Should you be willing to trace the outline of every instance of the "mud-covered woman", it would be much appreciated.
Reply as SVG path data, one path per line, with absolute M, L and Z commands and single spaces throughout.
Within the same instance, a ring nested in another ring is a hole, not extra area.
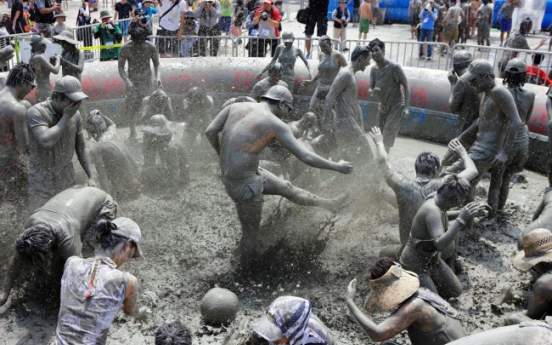
M 4 305 L 8 298 L 16 277 L 34 269 L 45 272 L 58 281 L 62 274 L 65 261 L 72 256 L 82 256 L 83 240 L 88 242 L 88 237 L 98 221 L 102 219 L 114 219 L 117 211 L 117 205 L 110 195 L 99 189 L 94 187 L 74 186 L 56 195 L 42 206 L 34 211 L 23 223 L 23 231 L 17 238 L 15 244 L 15 252 L 8 265 L 7 272 L 0 290 L 0 306 Z
M 58 74 L 60 69 L 61 61 L 61 56 L 57 55 L 48 59 L 44 56 L 47 46 L 51 41 L 39 35 L 33 35 L 31 39 L 31 56 L 29 63 L 36 70 L 36 77 L 35 81 L 36 87 L 36 101 L 41 102 L 45 101 L 52 95 L 52 87 L 50 81 L 50 73 Z

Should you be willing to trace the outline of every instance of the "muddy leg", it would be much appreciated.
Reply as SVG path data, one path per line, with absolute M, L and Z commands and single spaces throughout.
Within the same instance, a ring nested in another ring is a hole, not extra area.
M 19 263 L 19 258 L 17 254 L 15 254 L 10 258 L 7 269 L 6 275 L 3 280 L 0 292 L 0 306 L 3 306 L 7 301 L 13 285 L 16 275 L 20 273 L 20 269 L 21 265 Z
M 514 173 L 511 169 L 506 168 L 505 172 L 504 172 L 502 184 L 498 200 L 498 209 L 499 211 L 503 210 L 506 202 L 508 198 L 510 185 L 511 180 Z
M 438 294 L 438 291 L 436 286 L 429 274 L 425 273 L 423 274 L 419 274 L 420 287 L 423 287 L 433 292 Z
M 488 195 L 488 205 L 492 208 L 492 212 L 493 216 L 495 215 L 498 210 L 499 200 L 499 196 L 501 192 L 504 179 L 503 178 L 505 170 L 505 167 L 490 169 L 491 177 Z
M 382 128 L 382 132 L 385 149 L 389 153 L 390 149 L 394 144 L 395 140 L 399 133 L 399 131 L 403 121 L 402 115 L 404 107 L 397 108 L 387 115 L 384 126 Z
M 462 292 L 462 285 L 456 276 L 452 271 L 448 265 L 441 259 L 438 267 L 431 271 L 431 278 L 434 282 L 440 296 L 446 299 L 460 296 Z
M 236 205 L 238 216 L 242 226 L 242 236 L 240 242 L 240 251 L 241 255 L 240 260 L 242 268 L 245 270 L 250 267 L 256 255 L 256 240 L 259 230 L 262 215 L 263 201 L 247 201 Z
M 288 181 L 283 180 L 271 173 L 265 170 L 263 173 L 263 177 L 265 178 L 263 194 L 272 195 L 280 195 L 299 205 L 308 206 L 319 206 L 335 213 L 348 197 L 348 194 L 343 194 L 334 199 L 328 199 L 320 197 L 295 186 Z

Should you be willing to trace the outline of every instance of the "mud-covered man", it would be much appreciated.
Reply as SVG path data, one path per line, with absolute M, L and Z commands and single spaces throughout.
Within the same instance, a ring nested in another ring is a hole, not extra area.
M 29 64 L 21 63 L 13 67 L 10 71 L 7 78 L 5 87 L 0 93 L 0 120 L 2 124 L 0 130 L 0 203 L 5 199 L 11 201 L 15 201 L 21 205 L 26 204 L 28 195 L 27 176 L 27 167 L 24 158 L 28 153 L 29 147 L 26 119 L 27 108 L 19 102 L 34 88 L 35 71 Z
M 494 167 L 500 167 L 504 165 L 514 144 L 518 131 L 523 125 L 518 113 L 516 105 L 512 96 L 506 88 L 496 82 L 493 67 L 487 60 L 480 59 L 472 62 L 467 71 L 461 78 L 470 83 L 479 92 L 484 92 L 479 111 L 479 118 L 457 138 L 462 142 L 476 133 L 476 139 L 468 153 L 474 162 L 478 171 L 478 176 L 471 181 L 471 192 L 469 201 L 473 199 L 475 188 L 485 173 Z M 447 172 L 456 172 L 463 168 L 463 162 L 458 161 L 446 169 Z
M 382 131 L 386 151 L 388 152 L 393 145 L 404 119 L 409 114 L 410 92 L 407 79 L 401 65 L 385 59 L 385 44 L 376 38 L 369 43 L 369 47 L 372 52 L 372 58 L 377 64 L 370 70 L 370 88 L 369 92 L 374 95 L 379 99 L 378 124 Z
M 157 89 L 151 93 L 151 95 L 147 96 L 142 100 L 141 111 L 141 115 L 142 117 L 141 122 L 147 122 L 151 116 L 158 114 L 162 114 L 166 116 L 168 120 L 173 121 L 175 120 L 175 116 L 173 108 L 171 99 L 163 89 Z
M 339 71 L 331 86 L 323 106 L 322 125 L 322 131 L 324 135 L 333 137 L 339 149 L 346 151 L 340 154 L 349 154 L 351 150 L 361 145 L 368 157 L 372 158 L 372 152 L 368 142 L 368 138 L 364 134 L 364 124 L 363 115 L 358 100 L 358 89 L 355 74 L 359 71 L 365 71 L 366 67 L 370 64 L 371 52 L 367 46 L 363 45 L 358 45 L 354 50 L 351 56 L 351 60 L 347 66 Z M 333 111 L 335 108 L 335 117 Z
M 320 206 L 335 212 L 342 204 L 347 196 L 341 196 L 335 199 L 326 199 L 303 190 L 259 167 L 259 158 L 262 152 L 275 139 L 286 149 L 306 164 L 317 168 L 332 170 L 347 174 L 352 171 L 352 164 L 344 161 L 331 162 L 305 149 L 293 135 L 292 131 L 280 118 L 287 116 L 293 109 L 293 99 L 289 90 L 283 86 L 273 86 L 259 103 L 236 103 L 223 109 L 205 131 L 212 146 L 219 156 L 222 181 L 228 194 L 235 203 L 242 227 L 241 252 L 242 268 L 247 269 L 256 255 L 257 237 L 262 214 L 263 194 L 283 196 L 295 203 L 307 206 Z
M 383 143 L 383 137 L 379 128 L 375 127 L 370 133 L 376 145 L 377 151 L 377 159 L 385 179 L 388 185 L 395 193 L 398 206 L 399 216 L 399 229 L 400 245 L 394 245 L 383 248 L 379 256 L 382 257 L 389 257 L 395 260 L 399 259 L 403 248 L 407 245 L 412 225 L 413 220 L 418 210 L 430 194 L 437 192 L 444 182 L 444 178 L 439 178 L 440 166 L 439 157 L 435 154 L 431 152 L 423 152 L 416 157 L 415 166 L 416 178 L 411 180 L 395 171 L 390 167 L 389 158 Z M 466 169 L 457 175 L 467 179 L 468 181 L 477 176 L 477 171 L 473 162 L 459 141 L 454 140 L 449 144 L 451 152 L 456 152 L 465 162 Z
M 388 258 L 379 258 L 371 268 L 369 275 L 371 290 L 365 301 L 364 307 L 370 314 L 377 313 L 384 313 L 395 310 L 390 316 L 381 323 L 377 324 L 364 314 L 354 301 L 356 294 L 356 278 L 347 286 L 346 302 L 348 308 L 363 330 L 374 342 L 381 342 L 385 341 L 384 345 L 395 345 L 399 343 L 389 339 L 406 330 L 412 345 L 443 345 L 467 335 L 457 317 L 457 311 L 447 302 L 437 294 L 420 287 L 420 282 L 415 273 L 406 270 Z
M 154 44 L 146 40 L 148 33 L 148 28 L 140 26 L 136 26 L 128 30 L 132 40 L 125 44 L 121 49 L 118 61 L 118 67 L 119 73 L 126 85 L 127 96 L 125 105 L 126 117 L 130 122 L 130 138 L 136 138 L 136 124 L 142 99 L 152 93 L 152 75 L 150 67 L 150 59 L 153 63 L 155 78 L 158 87 L 162 87 L 159 72 L 159 54 Z M 125 70 L 125 66 L 128 61 L 128 75 Z
M 25 271 L 25 263 L 32 265 L 35 269 L 49 272 L 54 276 L 61 277 L 65 260 L 72 256 L 82 256 L 83 241 L 87 242 L 91 233 L 91 226 L 101 219 L 112 219 L 116 217 L 117 206 L 112 197 L 100 189 L 92 187 L 74 186 L 56 195 L 41 207 L 35 210 L 23 224 L 23 231 L 18 237 L 15 244 L 15 253 L 9 262 L 7 271 L 0 294 L 0 306 L 6 302 L 16 276 Z
M 278 61 L 269 65 L 268 70 L 268 77 L 263 79 L 255 84 L 250 95 L 254 99 L 258 102 L 261 101 L 262 96 L 264 96 L 270 88 L 276 85 L 280 85 L 285 87 L 289 87 L 287 83 L 281 80 L 283 73 L 283 67 Z
M 99 110 L 93 110 L 89 114 L 86 120 L 86 127 L 88 134 L 96 140 L 96 145 L 90 150 L 90 154 L 97 171 L 100 184 L 102 189 L 119 200 L 132 199 L 139 197 L 140 193 L 139 168 L 138 164 L 123 141 L 118 137 L 115 123 L 111 120 L 103 115 Z
M 148 122 L 148 125 L 142 128 L 144 145 L 143 143 L 144 166 L 142 170 L 142 180 L 147 187 L 173 193 L 189 183 L 189 168 L 187 158 L 187 154 L 184 149 L 181 136 L 175 126 L 171 129 L 171 122 L 167 120 L 165 116 L 159 114 L 151 117 Z
M 51 98 L 35 105 L 28 110 L 27 121 L 29 131 L 30 157 L 28 180 L 29 186 L 29 206 L 31 211 L 41 206 L 58 193 L 76 184 L 72 159 L 75 153 L 88 178 L 88 185 L 95 186 L 95 179 L 85 141 L 81 116 L 78 110 L 84 98 L 89 98 L 83 93 L 80 81 L 72 76 L 65 76 L 55 82 L 54 91 Z

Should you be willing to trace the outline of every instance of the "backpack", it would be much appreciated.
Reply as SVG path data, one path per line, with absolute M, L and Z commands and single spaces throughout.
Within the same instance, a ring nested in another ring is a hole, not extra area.
M 311 12 L 309 7 L 307 7 L 307 8 L 299 10 L 297 13 L 297 17 L 296 18 L 299 23 L 303 24 L 307 24 L 309 21 L 310 16 L 310 12 Z
M 38 8 L 35 3 L 34 9 L 36 21 L 38 23 L 44 23 L 51 24 L 55 23 L 54 13 L 53 12 L 46 14 L 41 14 Z M 45 8 L 49 8 L 53 7 L 50 1 L 51 0 L 44 0 Z

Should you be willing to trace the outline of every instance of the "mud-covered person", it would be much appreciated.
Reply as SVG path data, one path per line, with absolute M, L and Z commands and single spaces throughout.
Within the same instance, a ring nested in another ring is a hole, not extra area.
M 30 57 L 29 62 L 36 72 L 36 88 L 35 93 L 37 102 L 42 102 L 47 100 L 52 94 L 52 89 L 50 79 L 50 73 L 58 74 L 60 69 L 61 60 L 61 56 L 57 55 L 49 59 L 48 59 L 43 55 L 51 41 L 41 36 L 33 35 L 31 38 L 31 59 Z
M 140 320 L 146 320 L 151 311 L 148 307 L 140 305 L 138 300 L 141 294 L 137 278 L 130 273 L 119 270 L 122 265 L 134 258 L 142 258 L 142 252 L 140 247 L 141 237 L 140 227 L 130 218 L 121 217 L 112 221 L 106 220 L 99 221 L 94 231 L 98 239 L 98 243 L 95 257 L 86 259 L 76 256 L 68 257 L 61 282 L 61 300 L 56 333 L 56 345 L 83 344 L 91 344 L 102 345 L 106 344 L 109 329 L 122 305 L 125 314 Z M 146 295 L 154 299 L 155 295 Z
M 177 131 L 171 128 L 172 123 L 163 115 L 158 114 L 151 117 L 148 122 L 147 126 L 142 128 L 143 134 L 143 147 L 144 165 L 140 176 L 145 187 L 168 193 L 170 195 L 186 186 L 189 181 L 189 168 L 187 156 L 182 140 Z
M 34 89 L 35 71 L 31 65 L 24 63 L 19 63 L 12 68 L 9 73 L 6 81 L 6 85 L 0 93 L 0 120 L 2 124 L 0 130 L 0 203 L 6 200 L 10 202 L 15 202 L 22 207 L 26 207 L 28 196 L 27 167 L 25 156 L 28 156 L 29 144 L 26 119 L 27 111 L 26 107 L 19 102 Z
M 523 88 L 527 75 L 525 61 L 518 58 L 514 58 L 508 62 L 505 71 L 503 82 L 514 99 L 522 125 L 518 131 L 512 148 L 504 165 L 491 171 L 491 184 L 489 188 L 489 206 L 497 212 L 502 212 L 508 198 L 511 179 L 515 173 L 522 173 L 529 154 L 529 134 L 527 124 L 532 114 L 535 98 L 535 93 Z
M 528 299 L 528 309 L 523 313 L 518 313 L 509 315 L 504 318 L 504 324 L 507 325 L 517 324 L 532 320 L 541 320 L 548 316 L 552 316 L 552 233 L 547 229 L 536 229 L 529 232 L 523 236 L 523 250 L 516 255 L 512 260 L 513 266 L 518 270 L 523 273 L 529 272 L 534 280 L 532 294 Z M 518 294 L 518 292 L 510 291 L 511 294 Z
M 409 114 L 410 94 L 408 81 L 404 72 L 400 65 L 385 58 L 385 44 L 376 38 L 370 42 L 368 46 L 372 52 L 372 58 L 376 64 L 370 71 L 370 93 L 376 96 L 380 102 L 378 112 L 378 123 L 383 135 L 385 148 L 388 153 L 391 148 L 398 134 L 403 121 Z
M 355 77 L 356 72 L 361 71 L 363 72 L 370 63 L 371 51 L 366 45 L 359 45 L 352 51 L 351 60 L 346 67 L 341 69 L 336 76 L 330 88 L 323 105 L 322 122 L 322 132 L 324 136 L 331 137 L 338 151 L 340 156 L 344 155 L 349 158 L 359 146 L 363 147 L 362 154 L 372 161 L 373 156 L 368 139 L 364 133 L 364 115 L 360 107 L 358 100 L 358 92 L 357 81 Z
M 36 104 L 27 111 L 27 123 L 29 131 L 30 159 L 28 176 L 29 194 L 29 206 L 31 211 L 39 207 L 60 192 L 76 184 L 72 159 L 75 153 L 88 178 L 88 185 L 95 186 L 95 178 L 84 138 L 82 119 L 79 110 L 83 99 L 89 97 L 83 93 L 80 81 L 72 76 L 65 76 L 55 82 L 54 91 L 51 98 L 43 102 Z
M 466 228 L 466 224 L 483 211 L 485 206 L 473 202 L 466 205 L 460 212 L 457 218 L 449 224 L 446 211 L 454 207 L 458 207 L 464 203 L 470 192 L 470 184 L 468 180 L 455 174 L 446 176 L 441 187 L 433 194 L 427 197 L 425 202 L 421 205 L 413 219 L 409 239 L 401 254 L 399 261 L 403 267 L 418 274 L 421 285 L 445 298 L 458 297 L 462 292 L 462 285 L 451 267 L 442 258 L 448 258 L 454 261 L 456 255 L 459 231 Z
M 310 301 L 302 298 L 291 296 L 283 296 L 274 300 L 267 309 L 265 314 L 254 328 L 248 343 L 250 345 L 286 344 L 291 345 L 334 345 L 338 344 L 331 335 L 328 329 L 312 311 L 312 306 Z
M 130 138 L 136 139 L 136 124 L 143 98 L 150 95 L 153 89 L 151 68 L 150 67 L 150 59 L 153 64 L 156 84 L 158 87 L 162 87 L 159 71 L 159 54 L 154 44 L 147 42 L 148 28 L 138 25 L 129 29 L 129 33 L 131 37 L 131 41 L 123 45 L 120 52 L 118 60 L 118 68 L 119 74 L 126 84 L 126 91 L 127 95 L 125 105 L 125 112 L 127 120 L 130 122 Z M 125 66 L 128 61 L 128 75 L 125 70 Z
M 389 257 L 398 261 L 402 252 L 403 248 L 407 245 L 414 218 L 418 210 L 430 194 L 437 192 L 443 184 L 445 179 L 439 177 L 440 167 L 439 157 L 435 154 L 431 152 L 423 152 L 417 156 L 415 163 L 416 178 L 411 180 L 400 174 L 392 169 L 389 163 L 389 158 L 383 143 L 383 137 L 379 128 L 374 127 L 370 133 L 376 146 L 377 158 L 379 166 L 387 184 L 395 193 L 398 207 L 399 217 L 399 231 L 400 245 L 393 245 L 383 248 L 380 252 L 379 257 Z M 454 140 L 449 144 L 451 152 L 456 152 L 465 162 L 466 169 L 458 174 L 469 181 L 477 175 L 477 170 L 473 162 L 459 141 Z
M 335 199 L 326 199 L 296 187 L 290 183 L 259 167 L 260 154 L 274 139 L 304 163 L 316 168 L 332 170 L 347 174 L 352 171 L 352 164 L 344 161 L 331 162 L 307 150 L 293 135 L 292 131 L 280 118 L 287 116 L 293 111 L 291 92 L 284 86 L 273 86 L 259 103 L 237 103 L 223 109 L 209 126 L 206 131 L 207 138 L 218 155 L 221 169 L 221 178 L 228 194 L 235 203 L 242 227 L 241 250 L 242 268 L 246 269 L 256 255 L 257 241 L 263 206 L 263 195 L 280 195 L 299 205 L 310 206 L 320 206 L 335 212 L 342 204 L 347 196 L 341 196 Z
M 251 92 L 250 97 L 255 99 L 258 103 L 270 88 L 276 85 L 280 85 L 288 88 L 288 84 L 281 80 L 283 73 L 283 66 L 278 62 L 274 62 L 269 65 L 268 70 L 268 77 L 261 80 L 255 84 Z M 257 76 L 260 77 L 262 72 Z
M 144 97 L 141 104 L 141 122 L 144 123 L 148 121 L 151 116 L 158 114 L 162 114 L 166 116 L 168 120 L 173 121 L 175 120 L 175 116 L 174 111 L 172 105 L 172 101 L 165 91 L 161 89 L 157 89 L 148 96 Z
M 167 321 L 162 325 L 157 330 L 155 334 L 155 345 L 192 345 L 192 338 L 191 331 L 179 320 L 174 320 L 170 321 Z
M 83 241 L 87 241 L 91 225 L 102 219 L 114 219 L 117 211 L 117 205 L 109 194 L 95 187 L 74 186 L 56 195 L 40 208 L 36 209 L 23 223 L 23 231 L 17 238 L 15 244 L 15 253 L 9 262 L 6 275 L 0 290 L 0 305 L 5 304 L 17 276 L 29 270 L 29 264 L 34 269 L 50 273 L 54 277 L 61 277 L 64 263 L 70 256 L 82 256 Z
M 487 60 L 479 59 L 472 62 L 462 78 L 473 86 L 478 93 L 484 92 L 480 105 L 479 118 L 457 138 L 462 142 L 475 135 L 476 139 L 468 153 L 474 162 L 478 171 L 478 176 L 471 181 L 471 189 L 469 201 L 473 200 L 476 186 L 486 172 L 493 168 L 499 168 L 505 164 L 515 142 L 518 130 L 523 126 L 514 99 L 505 87 L 496 82 L 493 67 Z M 459 171 L 463 166 L 463 162 L 458 161 L 444 170 L 448 173 Z
M 214 110 L 214 104 L 213 97 L 207 94 L 207 93 L 203 88 L 197 87 L 191 87 L 183 101 L 183 112 L 176 115 L 179 117 L 177 121 L 185 121 L 186 125 L 186 129 L 185 144 L 187 149 L 192 150 L 204 139 L 203 134 L 215 115 Z
M 116 131 L 117 127 L 114 122 L 105 116 L 98 110 L 93 110 L 89 114 L 86 120 L 86 129 L 89 135 L 97 142 L 91 149 L 90 154 L 98 175 L 98 181 L 102 189 L 119 200 L 124 200 L 135 199 L 139 197 L 141 184 L 139 179 L 140 171 L 138 164 L 123 141 L 119 138 Z
M 456 134 L 457 138 L 463 132 L 468 129 L 471 125 L 479 116 L 480 99 L 479 94 L 471 84 L 465 80 L 461 78 L 468 70 L 469 65 L 473 62 L 473 56 L 468 50 L 458 50 L 453 53 L 453 70 L 448 74 L 448 79 L 451 85 L 451 94 L 449 98 L 449 110 L 458 116 L 458 125 Z M 443 158 L 442 166 L 446 167 L 453 163 L 457 158 L 454 152 L 449 150 Z M 462 142 L 463 146 L 469 148 L 475 140 L 475 134 L 471 137 L 465 137 Z
M 85 56 L 84 51 L 82 51 L 77 48 L 78 42 L 75 38 L 73 32 L 69 30 L 65 30 L 58 35 L 53 37 L 53 39 L 61 44 L 63 51 L 61 58 L 62 76 L 72 76 L 76 78 L 80 81 L 82 72 L 83 73 Z
M 546 169 L 549 185 L 552 186 L 552 85 L 548 90 L 546 100 L 546 107 L 548 119 L 548 157 L 546 165 Z
M 416 274 L 406 270 L 388 258 L 384 257 L 377 260 L 369 271 L 371 290 L 364 303 L 364 307 L 369 314 L 384 313 L 394 310 L 389 317 L 382 322 L 377 324 L 367 317 L 355 303 L 357 278 L 353 279 L 347 287 L 346 302 L 348 308 L 363 330 L 373 341 L 388 345 L 394 345 L 399 344 L 390 339 L 406 329 L 412 345 L 443 345 L 467 335 L 457 317 L 457 311 L 447 302 L 438 295 L 426 289 L 420 287 L 420 282 Z

